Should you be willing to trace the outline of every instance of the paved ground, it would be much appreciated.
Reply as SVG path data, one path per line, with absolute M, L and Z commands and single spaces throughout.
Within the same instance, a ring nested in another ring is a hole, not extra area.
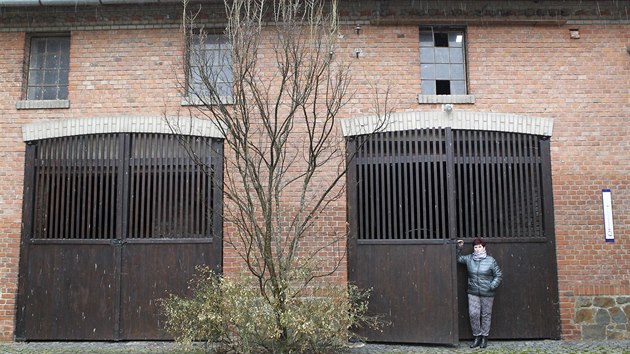
M 554 341 L 547 340 L 543 341 L 490 341 L 487 349 L 469 349 L 468 343 L 463 342 L 457 347 L 433 346 L 409 346 L 372 344 L 356 345 L 348 349 L 347 354 L 376 354 L 399 353 L 481 353 L 496 354 L 500 353 L 523 354 L 555 353 L 618 354 L 630 354 L 630 340 L 598 342 L 586 342 Z M 184 348 L 171 342 L 121 342 L 117 343 L 103 342 L 43 342 L 21 343 L 0 343 L 0 353 L 48 353 L 52 354 L 71 353 L 99 353 L 103 354 L 130 353 L 198 354 L 207 352 L 202 345 L 197 345 L 190 348 Z

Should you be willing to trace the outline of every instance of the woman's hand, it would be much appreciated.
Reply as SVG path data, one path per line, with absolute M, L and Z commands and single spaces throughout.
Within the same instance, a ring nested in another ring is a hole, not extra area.
M 462 247 L 464 244 L 464 240 L 460 240 L 462 239 L 458 240 L 457 241 L 457 245 L 458 247 Z

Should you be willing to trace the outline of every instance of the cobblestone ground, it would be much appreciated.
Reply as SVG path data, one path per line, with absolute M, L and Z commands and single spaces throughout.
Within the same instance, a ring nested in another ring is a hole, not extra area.
M 345 352 L 349 354 L 377 354 L 400 353 L 481 353 L 496 354 L 500 353 L 521 354 L 555 353 L 618 354 L 630 354 L 630 340 L 618 341 L 594 342 L 581 341 L 577 342 L 544 340 L 546 341 L 490 341 L 487 349 L 468 349 L 468 342 L 463 342 L 457 347 L 433 346 L 407 346 L 397 345 L 363 344 L 353 345 Z M 117 343 L 103 342 L 32 342 L 30 343 L 0 343 L 0 353 L 48 353 L 52 354 L 71 353 L 100 353 L 104 354 L 125 353 L 156 353 L 179 354 L 199 354 L 209 352 L 203 345 L 195 345 L 185 348 L 171 342 L 121 342 Z

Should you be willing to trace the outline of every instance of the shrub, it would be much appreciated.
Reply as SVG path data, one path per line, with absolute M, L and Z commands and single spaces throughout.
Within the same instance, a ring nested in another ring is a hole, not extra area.
M 247 275 L 231 278 L 215 274 L 203 267 L 191 282 L 191 296 L 185 297 L 171 295 L 161 301 L 161 305 L 166 318 L 165 328 L 178 342 L 187 343 L 194 341 L 204 341 L 212 344 L 215 351 L 242 353 L 314 353 L 337 352 L 341 350 L 347 345 L 351 327 L 362 325 L 377 326 L 376 319 L 366 315 L 369 293 L 354 286 L 326 285 L 297 290 L 287 287 L 287 293 L 295 293 L 283 304 L 277 304 L 275 300 L 261 296 L 261 290 Z

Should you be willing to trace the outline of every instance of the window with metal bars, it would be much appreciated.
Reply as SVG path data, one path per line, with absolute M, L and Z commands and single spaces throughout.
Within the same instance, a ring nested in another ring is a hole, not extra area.
M 27 100 L 64 100 L 68 98 L 68 78 L 70 58 L 70 35 L 64 35 L 62 36 L 33 36 L 30 40 L 30 53 L 28 63 L 26 96 Z
M 551 184 L 550 167 L 543 163 L 549 156 L 548 145 L 543 137 L 517 133 L 439 129 L 426 129 L 383 133 L 372 136 L 358 136 L 350 140 L 356 150 L 354 160 L 355 176 L 356 200 L 351 217 L 356 217 L 358 240 L 421 240 L 475 237 L 510 238 L 544 238 L 544 183 Z
M 34 150 L 32 155 L 34 202 L 32 239 L 55 239 L 208 238 L 212 237 L 214 211 L 221 198 L 220 185 L 216 183 L 217 169 L 222 168 L 221 141 L 216 139 L 148 133 L 144 134 L 111 134 L 76 136 L 48 139 L 33 142 L 28 148 Z
M 232 45 L 225 35 L 200 30 L 193 34 L 189 44 L 188 59 L 188 77 L 187 94 L 191 102 L 200 102 L 200 99 L 215 99 L 218 97 L 222 103 L 232 103 L 233 99 L 233 89 L 234 75 L 232 69 Z M 210 95 L 210 88 L 215 91 L 217 97 Z

